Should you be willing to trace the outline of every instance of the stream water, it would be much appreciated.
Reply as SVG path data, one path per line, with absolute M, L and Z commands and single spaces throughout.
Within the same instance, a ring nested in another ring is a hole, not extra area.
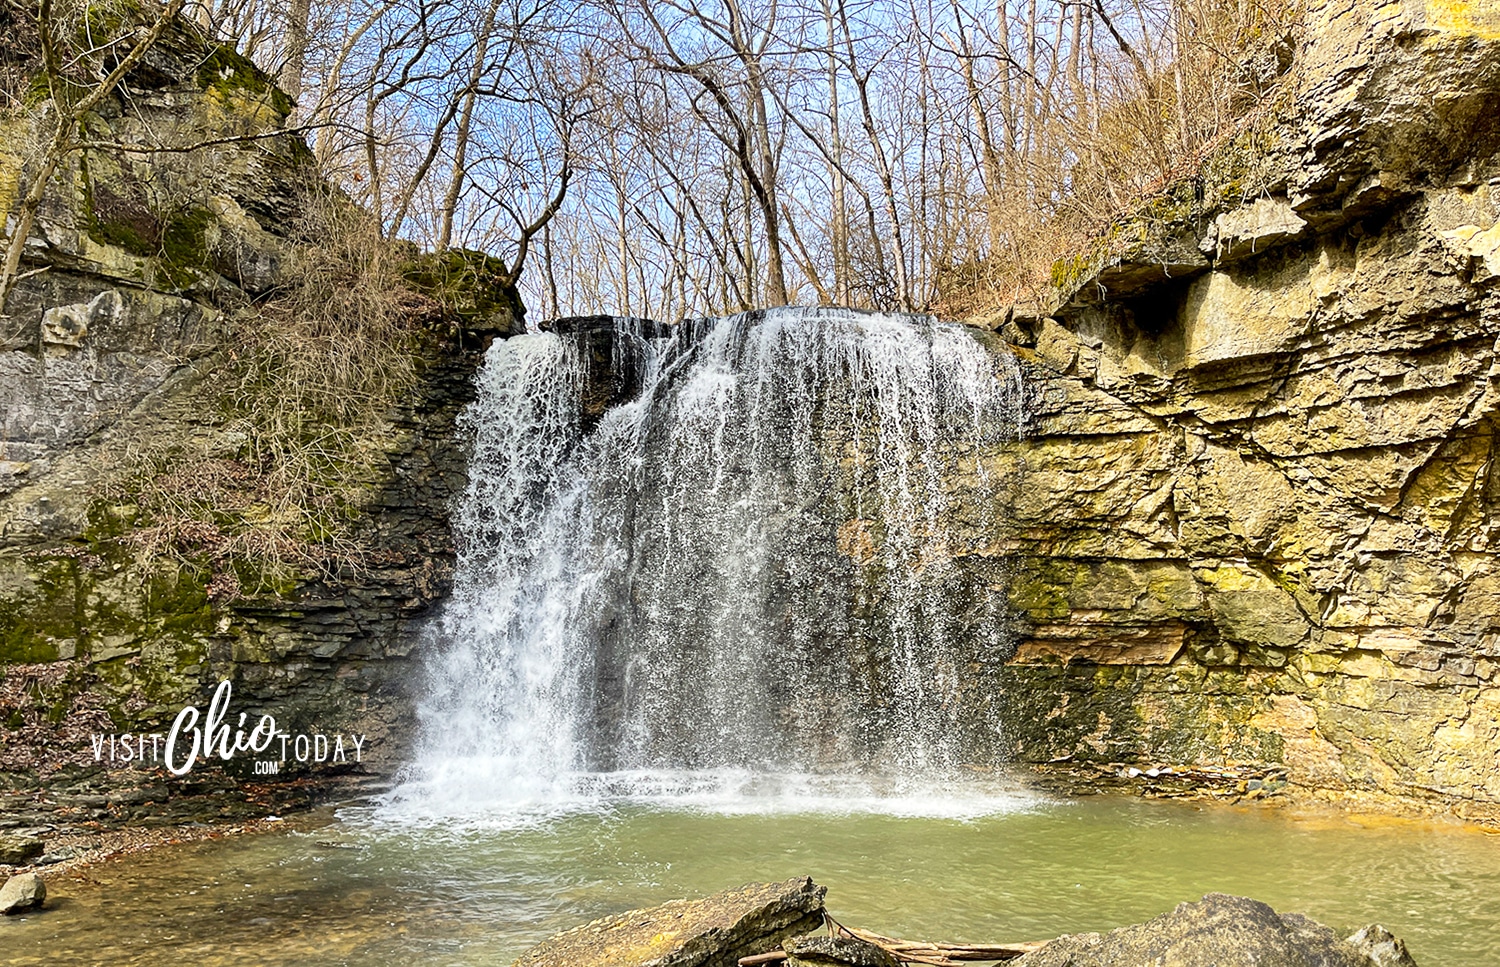
M 1405 939 L 1421 967 L 1493 967 L 1500 959 L 1500 837 L 1465 828 L 1328 814 L 1218 806 L 1210 808 L 1104 797 L 1067 803 L 993 791 L 887 802 L 877 811 L 822 806 L 806 813 L 753 797 L 688 804 L 625 800 L 578 810 L 423 823 L 393 822 L 378 809 L 344 809 L 338 822 L 310 831 L 254 836 L 169 848 L 89 870 L 87 881 L 54 878 L 52 909 L 0 923 L 0 965 L 265 965 L 271 967 L 503 966 L 532 942 L 600 915 L 751 881 L 809 874 L 829 888 L 828 909 L 843 922 L 895 935 L 980 942 L 1032 939 L 1141 921 L 1211 890 L 1245 894 L 1349 929 L 1380 920 Z

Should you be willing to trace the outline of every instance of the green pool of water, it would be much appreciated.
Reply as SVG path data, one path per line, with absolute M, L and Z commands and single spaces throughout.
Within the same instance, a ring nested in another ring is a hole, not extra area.
M 844 923 L 894 935 L 957 941 L 1015 941 L 1138 922 L 1211 890 L 1243 894 L 1350 929 L 1378 920 L 1404 938 L 1422 967 L 1489 967 L 1500 962 L 1500 837 L 1470 828 L 1259 808 L 1208 807 L 1102 797 L 1077 801 L 1006 800 L 993 813 L 959 818 L 825 809 L 809 813 L 632 804 L 590 807 L 521 822 L 409 821 L 353 807 L 321 828 L 172 847 L 87 870 L 86 879 L 56 878 L 51 910 L 0 923 L 0 964 L 402 965 L 503 965 L 538 938 L 607 913 L 748 882 L 808 874 L 828 887 L 828 909 Z

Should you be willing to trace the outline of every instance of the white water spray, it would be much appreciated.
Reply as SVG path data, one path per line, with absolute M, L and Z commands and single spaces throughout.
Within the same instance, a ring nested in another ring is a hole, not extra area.
M 427 646 L 433 654 L 416 761 L 392 801 L 403 808 L 445 813 L 633 797 L 723 800 L 848 795 L 851 775 L 868 789 L 947 775 L 964 759 L 983 720 L 964 691 L 973 669 L 1006 655 L 1001 592 L 989 577 L 966 567 L 1003 483 L 985 469 L 985 446 L 1018 434 L 1023 396 L 1014 360 L 986 350 L 966 330 L 923 319 L 832 310 L 786 309 L 659 328 L 618 320 L 610 334 L 613 372 L 632 372 L 638 393 L 586 422 L 580 405 L 590 373 L 585 342 L 571 334 L 533 333 L 494 343 L 479 378 L 478 397 L 465 418 L 474 438 L 469 487 L 453 523 L 462 543 L 454 593 Z

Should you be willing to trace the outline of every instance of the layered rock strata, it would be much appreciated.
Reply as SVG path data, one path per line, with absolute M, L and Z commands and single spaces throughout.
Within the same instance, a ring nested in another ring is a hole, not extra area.
M 1421 802 L 1478 818 L 1500 818 L 1500 485 L 1493 474 L 1500 366 L 1500 11 L 1488 3 L 1413 0 L 1399 4 L 1313 3 L 1288 106 L 1247 126 L 1144 212 L 1116 222 L 1091 252 L 1057 266 L 1051 311 L 1006 323 L 1038 391 L 1030 438 L 991 461 L 1017 481 L 990 549 L 1020 620 L 1017 653 L 996 679 L 996 713 L 1011 753 L 1032 763 L 1112 763 L 1138 766 L 1271 765 L 1296 789 L 1380 801 Z
M 409 263 L 413 384 L 387 415 L 375 453 L 354 469 L 359 509 L 344 538 L 364 549 L 353 565 L 276 571 L 274 581 L 256 581 L 254 561 L 206 560 L 191 549 L 144 553 L 157 538 L 139 490 L 144 479 L 187 466 L 213 485 L 227 476 L 253 475 L 258 458 L 225 401 L 245 328 L 262 302 L 282 292 L 309 243 L 303 218 L 309 204 L 351 207 L 317 178 L 301 135 L 288 130 L 292 102 L 247 59 L 179 21 L 85 122 L 93 146 L 69 155 L 45 197 L 24 254 L 25 277 L 10 300 L 0 362 L 0 823 L 33 828 L 56 822 L 148 822 L 270 812 L 306 798 L 305 784 L 335 773 L 331 747 L 316 764 L 315 736 L 364 736 L 360 754 L 344 749 L 341 769 L 387 773 L 400 763 L 415 674 L 410 658 L 420 620 L 448 589 L 454 553 L 447 506 L 466 478 L 456 422 L 488 340 L 517 329 L 522 310 L 512 291 L 485 278 L 486 259 L 463 253 Z M 163 771 L 160 739 L 183 706 L 207 707 L 218 681 L 234 682 L 228 725 L 269 712 L 289 735 L 310 737 L 304 764 L 293 745 L 278 776 L 258 778 L 243 754 L 226 773 L 199 768 L 181 779 Z M 33 168 L 17 151 L 35 118 L 22 112 L 7 119 L 0 143 L 0 211 L 11 209 Z M 275 520 L 252 503 L 223 513 Z

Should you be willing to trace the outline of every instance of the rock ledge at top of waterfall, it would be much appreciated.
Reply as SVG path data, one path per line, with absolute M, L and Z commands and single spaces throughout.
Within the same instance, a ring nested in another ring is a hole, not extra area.
M 822 926 L 824 889 L 805 876 L 776 883 L 752 884 L 698 900 L 675 900 L 657 907 L 609 916 L 557 935 L 531 948 L 516 961 L 514 967 L 734 967 L 738 958 L 763 953 L 792 936 L 808 933 Z

